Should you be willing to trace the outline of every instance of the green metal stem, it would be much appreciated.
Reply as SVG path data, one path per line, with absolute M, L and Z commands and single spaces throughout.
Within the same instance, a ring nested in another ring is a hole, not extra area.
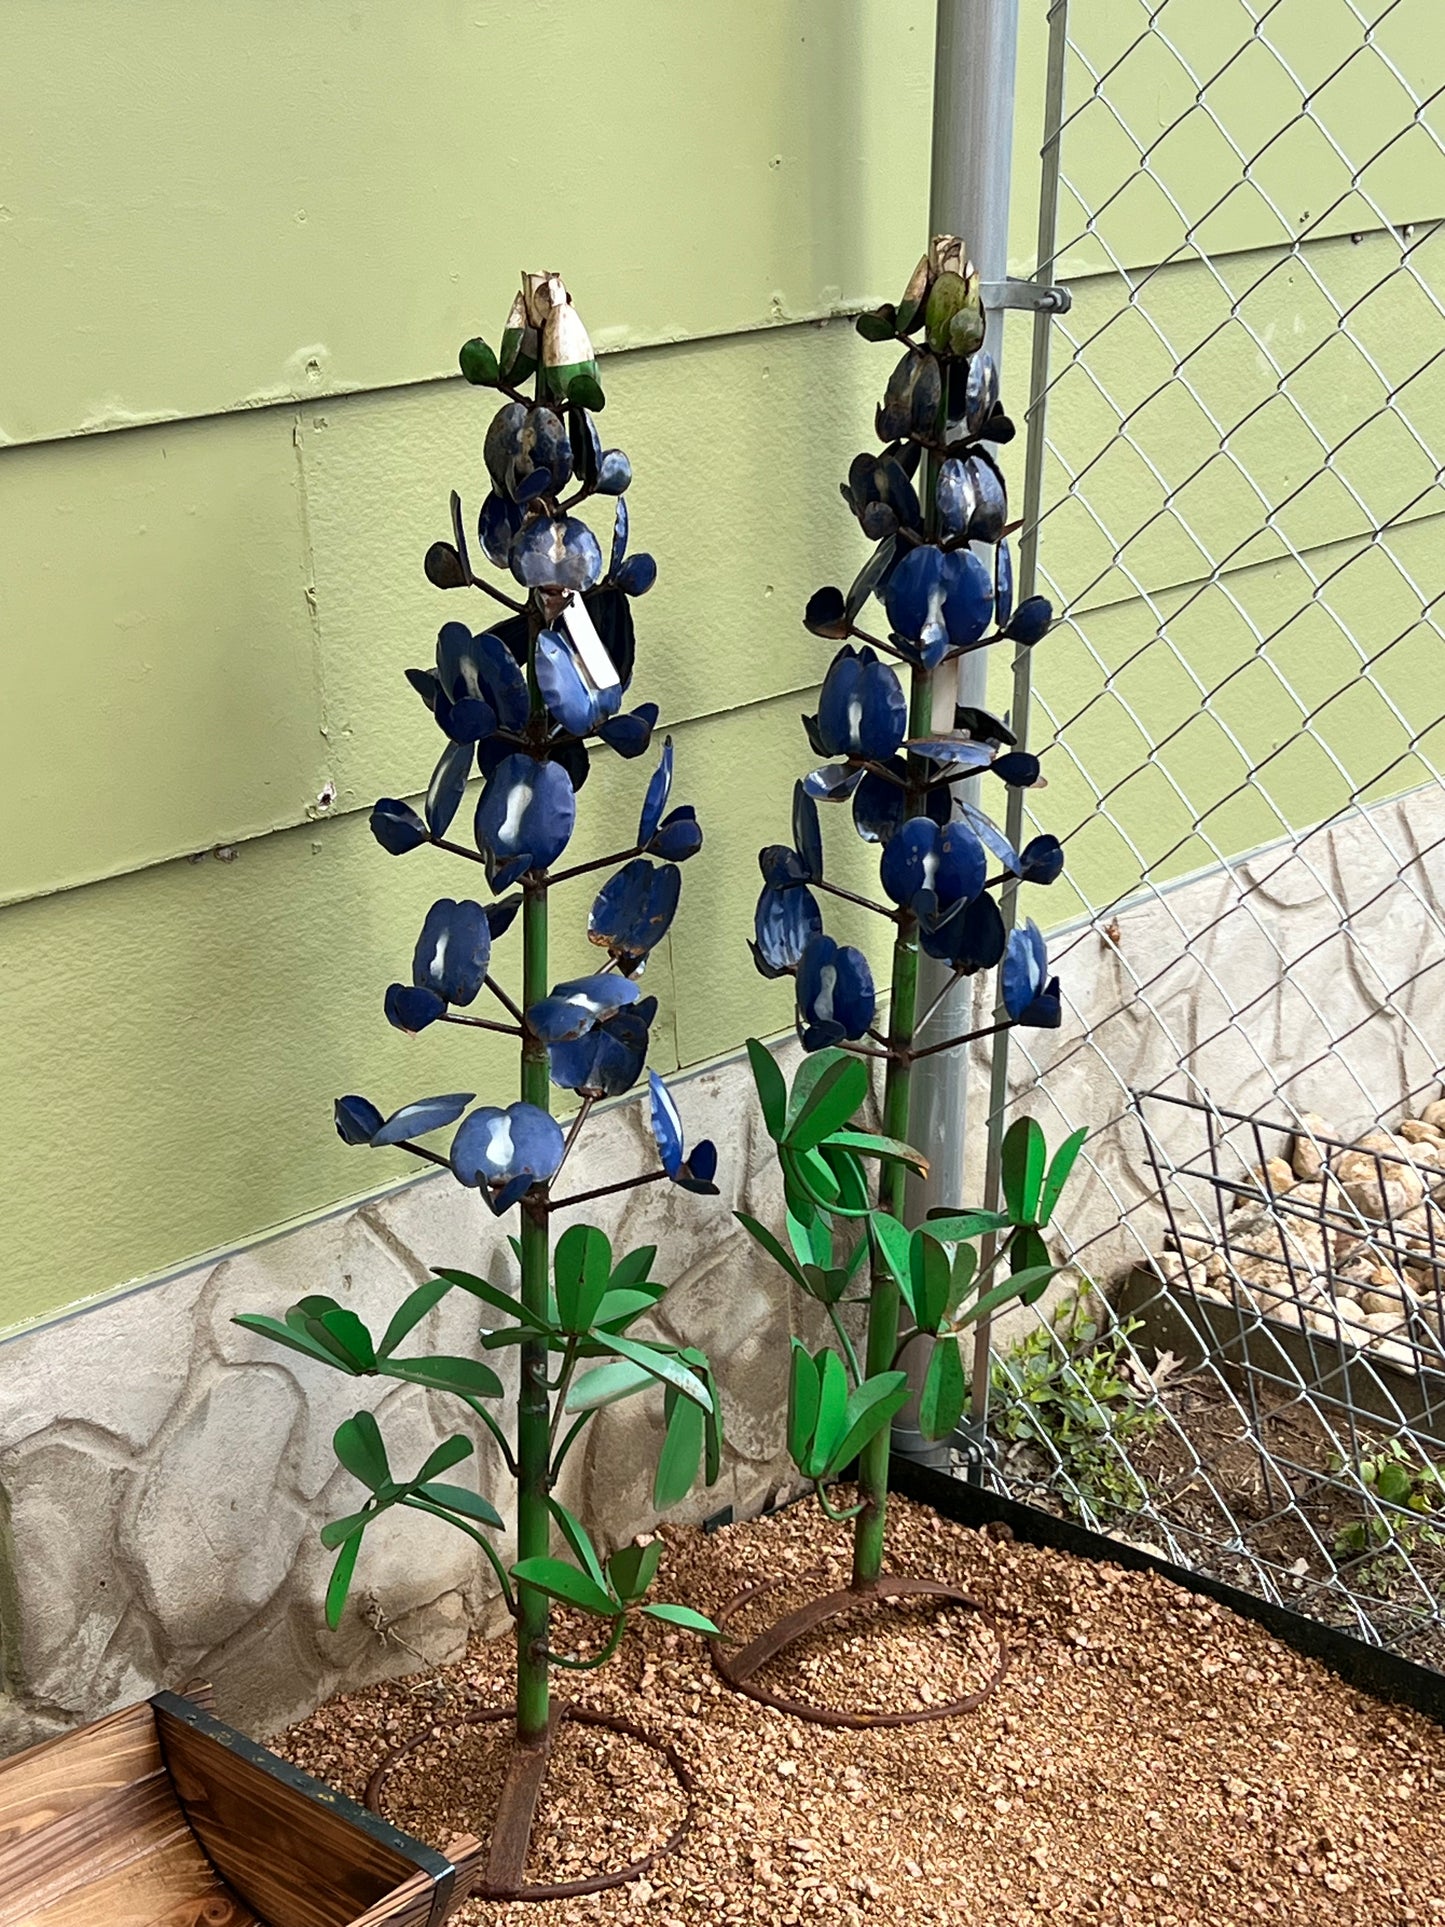
M 854 1530 L 853 1585 L 861 1588 L 877 1580 L 882 1568 L 891 1441 L 890 1430 L 886 1425 L 867 1443 L 859 1457 L 860 1512 Z M 916 1014 L 919 951 L 916 918 L 901 912 L 893 950 L 890 1001 L 889 1049 L 903 1054 L 912 1046 Z M 872 1258 L 865 1370 L 868 1377 L 891 1370 L 899 1334 L 901 1295 L 889 1268 L 875 1252 Z M 908 1140 L 911 1064 L 905 1055 L 890 1055 L 885 1076 L 882 1128 L 887 1136 Z M 932 726 L 933 672 L 914 666 L 910 685 L 909 734 L 925 738 Z M 901 1220 L 904 1211 L 906 1172 L 901 1162 L 885 1163 L 880 1183 L 880 1205 Z M 926 762 L 910 753 L 908 761 L 907 815 L 922 812 L 928 774 Z

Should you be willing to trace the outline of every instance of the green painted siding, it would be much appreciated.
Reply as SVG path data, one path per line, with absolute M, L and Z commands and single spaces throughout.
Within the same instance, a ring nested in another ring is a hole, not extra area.
M 400 675 L 458 608 L 419 573 L 455 485 L 476 507 L 487 399 L 450 376 L 457 342 L 498 322 L 523 264 L 563 269 L 608 360 L 609 428 L 634 456 L 636 539 L 659 554 L 660 583 L 639 609 L 640 691 L 658 700 L 707 832 L 670 945 L 648 974 L 662 1001 L 658 1063 L 696 1065 L 788 1020 L 787 991 L 758 980 L 745 951 L 759 843 L 779 837 L 806 748 L 796 723 L 828 654 L 797 621 L 807 591 L 856 567 L 863 551 L 835 485 L 866 433 L 887 358 L 828 315 L 901 286 L 923 239 L 933 18 L 926 0 L 484 0 L 352 5 L 11 0 L 0 84 L 0 338 L 0 612 L 8 670 L 0 713 L 0 1020 L 7 1202 L 0 1327 L 38 1316 L 389 1182 L 407 1162 L 343 1149 L 327 1122 L 334 1093 L 488 1087 L 498 1066 L 469 1039 L 407 1041 L 382 1023 L 379 1002 L 433 896 L 466 882 L 431 853 L 385 860 L 361 814 L 378 791 L 420 787 L 438 739 Z M 1316 139 L 1248 193 L 1226 193 L 1239 159 L 1191 119 L 1181 64 L 1129 46 L 1142 16 L 1134 0 L 1082 0 L 1096 55 L 1163 185 L 1134 182 L 1135 150 L 1099 104 L 1079 120 L 1065 171 L 1091 206 L 1119 191 L 1091 241 L 1066 253 L 1079 361 L 1057 388 L 1046 566 L 1079 607 L 1037 663 L 1048 708 L 1073 720 L 1037 808 L 1071 843 L 1087 899 L 1199 866 L 1214 848 L 1241 849 L 1324 814 L 1357 782 L 1390 794 L 1420 781 L 1418 587 L 1439 537 L 1432 462 L 1379 401 L 1433 354 L 1439 316 L 1390 264 L 1377 210 L 1342 199 L 1298 262 L 1269 203 L 1289 189 L 1290 220 L 1338 200 L 1339 159 Z M 1024 0 L 1013 258 L 1031 268 L 1045 6 Z M 626 840 L 645 772 L 600 757 L 581 812 L 578 859 Z M 1424 223 L 1445 215 L 1439 167 L 1407 140 L 1370 179 L 1378 210 Z M 1299 108 L 1264 44 L 1219 88 L 1243 140 Z M 1383 30 L 1407 72 L 1439 70 L 1445 37 L 1432 0 L 1403 0 Z M 1277 11 L 1281 47 L 1320 76 L 1343 31 L 1332 0 L 1306 29 L 1301 6 Z M 1240 8 L 1190 9 L 1191 61 L 1226 65 Z M 1355 687 L 1331 599 L 1358 634 L 1378 634 L 1386 700 Z M 1400 118 L 1365 69 L 1319 98 L 1331 115 Z M 1330 451 L 1330 471 L 1280 394 L 1281 372 L 1238 320 L 1279 350 Z M 1445 401 L 1436 369 L 1399 391 L 1397 408 L 1438 426 Z M 1165 340 L 1130 309 L 1113 263 L 1155 264 L 1146 304 Z M 1214 272 L 1171 257 L 1212 204 Z M 1321 719 L 1327 749 L 1312 747 L 1281 677 Z M 840 876 L 865 877 L 869 855 L 840 834 Z M 1346 305 L 1363 348 L 1342 361 L 1335 312 Z M 1240 788 L 1245 756 L 1266 761 L 1268 794 Z M 1385 553 L 1369 537 L 1387 513 L 1407 524 Z M 1013 323 L 1011 391 L 1026 367 L 1026 330 Z M 1445 271 L 1422 245 L 1419 270 L 1445 295 Z M 1165 617 L 1185 660 L 1151 641 Z M 583 961 L 575 929 L 558 965 Z

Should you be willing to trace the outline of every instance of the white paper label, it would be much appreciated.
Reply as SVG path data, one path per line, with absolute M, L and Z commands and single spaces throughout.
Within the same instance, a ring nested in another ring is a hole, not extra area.
M 561 618 L 579 665 L 593 689 L 600 692 L 614 688 L 620 683 L 618 673 L 599 635 L 584 602 L 576 593 L 570 595 L 561 612 Z

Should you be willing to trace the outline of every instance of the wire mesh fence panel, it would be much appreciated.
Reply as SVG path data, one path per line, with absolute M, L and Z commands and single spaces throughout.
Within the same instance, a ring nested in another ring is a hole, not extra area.
M 1030 733 L 1049 787 L 1029 794 L 1024 827 L 1060 834 L 1069 860 L 1052 950 L 1071 1006 L 1062 1032 L 1012 1041 L 1007 1106 L 989 1120 L 995 1135 L 1022 1106 L 1057 1135 L 1083 1122 L 1094 1134 L 1060 1223 L 1074 1287 L 996 1328 L 990 1373 L 989 1456 L 1002 1483 L 1437 1664 L 1445 1664 L 1445 1360 L 1438 1255 L 1445 1242 L 1445 788 L 1445 522 L 1445 16 L 1433 0 L 1077 0 L 1049 14 L 1064 38 L 1062 109 L 1045 139 L 1045 169 L 1057 167 L 1057 233 L 1039 272 L 1071 289 L 1029 417 L 1044 452 L 1027 518 L 1038 585 L 1062 614 L 1031 672 Z

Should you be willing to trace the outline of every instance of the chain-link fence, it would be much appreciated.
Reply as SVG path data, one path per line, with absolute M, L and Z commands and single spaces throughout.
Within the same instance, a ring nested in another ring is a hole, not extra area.
M 1445 958 L 1445 658 L 1438 606 L 1445 576 L 1440 464 L 1445 431 L 1445 30 L 1435 0 L 1054 0 L 1039 273 L 1074 296 L 1035 358 L 1024 567 L 1064 613 L 1020 697 L 1049 782 L 1027 815 L 1065 838 L 1074 903 L 1052 946 L 1072 1007 L 1062 1035 L 1012 1046 L 1005 1105 L 996 1066 L 994 1134 L 1023 1103 L 1056 1135 L 1089 1124 L 1088 1165 L 1061 1224 L 1080 1291 L 994 1334 L 989 1454 L 1002 1485 L 1436 1664 L 1445 1666 L 1445 1371 L 1438 1249 L 1445 1244 Z

